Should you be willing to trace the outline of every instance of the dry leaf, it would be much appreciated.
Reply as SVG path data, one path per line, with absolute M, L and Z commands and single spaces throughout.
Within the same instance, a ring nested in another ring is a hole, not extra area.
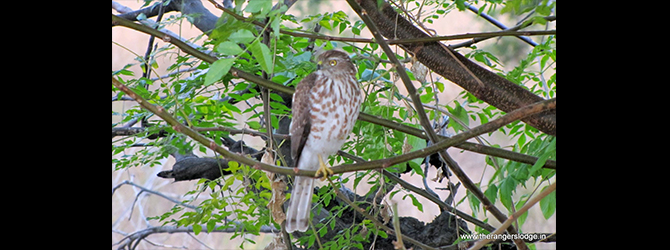
M 426 77 L 428 73 L 428 68 L 419 62 L 414 58 L 412 58 L 412 65 L 410 69 L 411 71 L 414 75 L 415 79 L 421 82 L 422 83 L 426 83 L 427 81 Z
M 437 182 L 439 178 L 440 183 L 444 177 L 443 178 L 444 174 L 442 172 L 442 168 L 437 168 L 436 175 L 436 177 L 432 179 L 430 179 L 432 180 L 430 181 Z
M 392 211 L 388 203 L 384 200 L 383 202 L 383 206 L 380 212 L 381 218 L 382 216 L 383 222 L 384 224 L 388 224 L 391 218 Z
M 270 181 L 272 196 L 268 204 L 268 208 L 270 209 L 274 221 L 280 224 L 286 219 L 286 215 L 283 210 L 282 206 L 285 201 L 285 196 L 284 192 L 286 189 L 286 184 L 280 176 L 276 175 L 272 172 L 266 172 L 267 177 Z M 267 164 L 274 164 L 274 158 L 272 152 L 266 152 L 260 161 Z
M 403 102 L 406 108 L 407 113 L 407 117 L 413 117 L 414 115 L 414 109 L 409 103 L 407 100 L 403 99 Z
M 387 137 L 384 137 L 384 142 L 386 146 L 386 148 L 389 152 L 393 152 L 393 149 L 389 143 L 388 144 Z
M 413 149 L 413 146 L 408 143 L 408 137 L 405 137 L 402 148 L 402 154 L 405 154 L 409 152 Z
M 273 240 L 263 249 L 265 250 L 287 250 L 286 244 L 283 241 L 281 234 L 277 233 L 275 234 L 274 235 Z

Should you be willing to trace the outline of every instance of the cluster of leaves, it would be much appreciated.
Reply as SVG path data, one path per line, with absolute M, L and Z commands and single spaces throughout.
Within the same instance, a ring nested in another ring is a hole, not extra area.
M 202 225 L 206 225 L 204 229 L 209 233 L 215 230 L 231 228 L 237 229 L 230 239 L 240 236 L 244 239 L 240 246 L 242 249 L 245 242 L 256 243 L 244 234 L 259 235 L 261 227 L 267 225 L 274 225 L 267 206 L 272 195 L 270 191 L 270 184 L 266 175 L 262 171 L 247 167 L 240 166 L 237 162 L 230 161 L 227 167 L 222 168 L 233 173 L 222 177 L 220 184 L 214 181 L 200 180 L 197 184 L 205 184 L 185 194 L 195 196 L 183 202 L 191 202 L 200 195 L 202 190 L 208 188 L 212 190 L 208 199 L 203 200 L 197 207 L 196 211 L 182 211 L 183 207 L 176 205 L 169 211 L 159 216 L 149 217 L 148 220 L 157 220 L 165 225 L 169 223 L 179 226 L 192 226 L 195 234 L 199 234 L 203 229 Z

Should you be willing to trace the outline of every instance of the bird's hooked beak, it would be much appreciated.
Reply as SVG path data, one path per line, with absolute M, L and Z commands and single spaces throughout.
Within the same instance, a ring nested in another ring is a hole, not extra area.
M 317 64 L 317 70 L 320 70 L 322 67 L 323 61 L 318 61 Z

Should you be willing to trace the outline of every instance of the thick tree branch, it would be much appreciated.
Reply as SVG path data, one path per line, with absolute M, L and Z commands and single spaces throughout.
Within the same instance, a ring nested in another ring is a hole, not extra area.
M 534 164 L 538 159 L 538 157 L 528 155 L 508 150 L 465 141 L 459 144 L 452 146 L 454 147 L 472 152 L 501 158 L 527 164 Z M 361 113 L 359 117 L 360 121 L 368 122 L 415 136 L 424 139 L 428 139 L 423 130 L 412 127 L 391 121 L 390 120 Z M 212 131 L 223 131 L 228 132 L 232 135 L 239 134 L 245 134 L 254 136 L 258 136 L 265 140 L 267 137 L 266 133 L 259 132 L 254 130 L 246 129 L 238 129 L 230 127 L 193 127 L 194 130 L 199 132 Z M 145 128 L 135 127 L 121 127 L 117 128 L 112 128 L 112 137 L 117 136 L 128 136 L 144 132 Z M 556 160 L 547 160 L 542 168 L 556 169 Z M 287 134 L 273 134 L 273 137 L 280 140 L 291 139 Z M 443 140 L 450 137 L 437 135 Z
M 161 7 L 162 3 L 160 2 L 148 7 L 139 10 L 133 11 L 127 11 L 127 7 L 123 6 L 120 4 L 112 1 L 112 8 L 118 10 L 116 11 L 123 12 L 119 16 L 125 19 L 134 21 L 138 21 L 137 17 L 143 14 L 146 18 L 156 16 L 159 14 Z M 173 1 L 165 7 L 163 11 L 165 13 L 174 11 L 178 11 L 177 5 L 172 3 L 177 1 Z

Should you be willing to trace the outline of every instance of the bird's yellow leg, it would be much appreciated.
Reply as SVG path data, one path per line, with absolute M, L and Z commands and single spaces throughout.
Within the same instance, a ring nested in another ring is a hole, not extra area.
M 323 176 L 322 181 L 323 181 L 330 175 L 334 175 L 334 172 L 329 168 L 327 166 L 324 162 L 320 154 L 317 155 L 319 162 L 320 166 L 316 173 L 315 177 L 319 177 L 321 173 Z

